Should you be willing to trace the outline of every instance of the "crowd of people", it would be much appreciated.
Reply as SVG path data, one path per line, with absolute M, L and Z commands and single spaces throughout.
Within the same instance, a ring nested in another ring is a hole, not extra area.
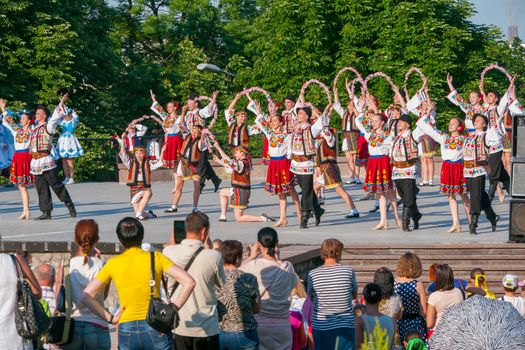
M 173 169 L 174 184 L 172 202 L 166 213 L 177 213 L 184 183 L 190 179 L 193 184 L 193 211 L 198 211 L 199 198 L 207 179 L 211 179 L 217 192 L 222 181 L 215 173 L 210 163 L 210 155 L 231 174 L 231 187 L 222 189 L 219 196 L 221 210 L 219 221 L 227 221 L 227 206 L 233 209 L 235 222 L 272 221 L 274 227 L 287 226 L 287 196 L 292 198 L 300 228 L 307 228 L 310 217 L 318 226 L 323 215 L 324 191 L 334 189 L 348 207 L 347 219 L 358 219 L 360 214 L 351 196 L 345 191 L 337 158 L 337 129 L 329 125 L 334 110 L 341 118 L 342 146 L 350 171 L 349 184 L 361 184 L 368 197 L 377 199 L 374 210 L 380 213 L 380 221 L 373 229 L 388 230 L 388 208 L 392 206 L 396 227 L 405 231 L 416 230 L 423 215 L 418 208 L 416 176 L 420 172 L 422 179 L 418 186 L 432 186 L 434 182 L 434 156 L 437 143 L 441 148 L 442 163 L 439 190 L 448 198 L 452 219 L 450 233 L 461 231 L 457 198 L 461 198 L 471 234 L 476 234 L 481 210 L 485 213 L 494 232 L 500 217 L 492 209 L 491 202 L 498 191 L 505 199 L 504 191 L 509 191 L 512 116 L 523 114 L 523 108 L 515 95 L 515 77 L 511 77 L 507 91 L 501 95 L 496 90 L 485 91 L 482 77 L 479 90 L 471 92 L 467 101 L 454 89 L 452 76 L 447 76 L 450 93 L 447 98 L 461 109 L 465 116 L 451 118 L 446 132 L 436 129 L 436 103 L 430 99 L 426 77 L 421 89 L 414 95 L 404 94 L 392 83 L 394 98 L 390 106 L 381 112 L 377 98 L 368 90 L 367 80 L 358 76 L 349 89 L 347 80 L 348 99 L 346 105 L 340 101 L 336 82 L 333 89 L 334 101 L 329 90 L 321 82 L 316 81 L 327 93 L 329 103 L 324 108 L 306 100 L 306 89 L 312 81 L 305 83 L 298 97 L 288 95 L 283 101 L 283 111 L 268 95 L 267 111 L 249 93 L 263 90 L 256 87 L 239 92 L 224 112 L 228 128 L 228 151 L 220 146 L 211 129 L 218 115 L 217 90 L 208 98 L 191 94 L 181 109 L 176 102 L 168 102 L 165 110 L 151 91 L 153 115 L 133 120 L 121 136 L 114 135 L 120 145 L 119 156 L 129 170 L 127 179 L 134 215 L 139 221 L 158 217 L 147 207 L 152 195 L 151 171 L 162 167 Z M 73 184 L 74 168 L 73 159 L 84 152 L 73 132 L 79 121 L 77 114 L 65 104 L 68 96 L 64 95 L 48 121 L 46 107 L 38 106 L 34 114 L 24 110 L 16 114 L 6 109 L 6 102 L 0 99 L 3 121 L 0 137 L 1 149 L 0 168 L 8 169 L 11 182 L 19 187 L 23 206 L 22 220 L 30 217 L 28 187 L 34 180 L 39 197 L 40 220 L 51 219 L 52 208 L 50 187 L 64 203 L 72 217 L 76 216 L 75 207 L 64 184 Z M 264 133 L 264 150 L 262 156 L 268 167 L 264 191 L 277 197 L 279 201 L 279 219 L 264 214 L 254 215 L 246 213 L 251 193 L 251 171 L 250 136 Z M 141 122 L 152 118 L 162 125 L 163 139 L 143 146 L 141 139 L 147 129 Z M 62 158 L 65 180 L 58 180 L 55 159 Z M 246 108 L 236 107 L 243 95 L 250 101 Z M 61 134 L 55 149 L 52 138 L 61 125 Z M 354 92 L 354 82 L 364 84 L 359 97 Z M 255 123 L 247 123 L 249 111 L 255 113 Z M 487 176 L 490 182 L 488 193 L 484 189 Z M 360 168 L 365 168 L 364 178 L 360 177 Z M 208 100 L 207 105 L 201 108 L 199 102 Z M 296 184 L 301 188 L 300 197 L 295 188 Z M 402 203 L 402 214 L 397 212 Z
M 209 218 L 202 211 L 188 214 L 185 220 L 186 238 L 177 244 L 172 237 L 160 253 L 144 242 L 145 232 L 141 221 L 130 216 L 117 223 L 116 234 L 125 251 L 111 258 L 101 257 L 97 247 L 99 235 L 97 221 L 85 218 L 77 223 L 73 237 L 77 249 L 57 267 L 44 263 L 31 267 L 31 256 L 0 254 L 0 328 L 0 349 L 111 349 L 110 327 L 117 325 L 119 349 L 231 350 L 236 349 L 298 350 L 371 349 L 427 349 L 449 337 L 470 337 L 458 328 L 447 332 L 448 311 L 478 298 L 486 298 L 507 313 L 503 317 L 521 322 L 505 332 L 492 328 L 489 337 L 498 337 L 513 330 L 521 334 L 515 341 L 522 341 L 525 336 L 525 280 L 520 282 L 517 276 L 508 274 L 503 277 L 501 291 L 490 291 L 487 282 L 487 276 L 480 267 L 473 268 L 468 280 L 458 278 L 447 263 L 436 263 L 429 267 L 429 285 L 425 286 L 421 280 L 423 268 L 418 255 L 408 252 L 399 258 L 395 272 L 384 266 L 374 272 L 373 282 L 359 288 L 358 277 L 351 266 L 341 264 L 343 244 L 336 239 L 324 239 L 320 248 L 321 265 L 309 271 L 304 281 L 300 279 L 290 262 L 280 259 L 278 233 L 271 227 L 262 228 L 257 235 L 257 242 L 246 249 L 241 242 L 233 240 L 211 240 Z M 74 320 L 72 336 L 66 344 L 43 344 L 42 338 L 25 339 L 17 331 L 17 273 L 21 274 L 50 316 L 65 315 Z M 150 326 L 149 309 L 152 298 L 160 298 L 170 303 L 178 315 L 178 321 L 170 332 L 161 332 Z M 63 311 L 57 284 L 65 285 L 72 301 L 71 310 Z M 483 329 L 482 323 L 497 316 L 484 314 L 484 310 L 479 308 L 467 317 Z M 117 308 L 105 307 L 111 283 L 116 290 Z M 495 292 L 504 292 L 496 301 Z

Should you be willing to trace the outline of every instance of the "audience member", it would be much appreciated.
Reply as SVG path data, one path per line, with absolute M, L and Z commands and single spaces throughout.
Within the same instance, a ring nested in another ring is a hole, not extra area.
M 430 284 L 427 288 L 427 295 L 429 295 L 436 291 L 435 284 L 435 279 L 436 267 L 440 264 L 436 263 L 433 263 L 429 268 L 429 280 Z M 466 280 L 460 279 L 456 279 L 455 277 L 454 282 L 454 287 L 458 289 L 462 292 L 464 299 L 466 298 L 466 290 L 468 283 Z
M 146 320 L 151 294 L 151 285 L 153 285 L 154 297 L 160 297 L 160 287 L 163 274 L 170 276 L 180 283 L 181 287 L 177 298 L 173 300 L 174 307 L 179 310 L 187 301 L 195 285 L 194 281 L 191 276 L 159 252 L 154 252 L 154 281 L 151 283 L 151 253 L 140 249 L 144 236 L 144 228 L 141 222 L 135 218 L 127 217 L 118 222 L 116 231 L 118 239 L 125 249 L 120 255 L 110 258 L 103 268 L 84 290 L 81 301 L 87 308 L 101 319 L 111 324 L 118 324 L 118 346 L 120 350 L 132 349 L 137 350 L 147 350 L 151 349 L 172 350 L 172 340 L 167 334 L 163 334 L 150 327 Z M 96 299 L 100 292 L 112 280 L 117 290 L 120 303 L 121 311 L 114 315 L 104 308 Z
M 455 281 L 453 271 L 448 264 L 439 264 L 436 266 L 435 277 L 435 287 L 436 291 L 429 296 L 427 309 L 426 320 L 429 331 L 429 338 L 433 331 L 433 329 L 438 325 L 445 310 L 451 306 L 462 302 L 465 298 L 464 293 L 459 289 L 455 287 L 454 282 Z
M 491 291 L 489 290 L 484 270 L 480 268 L 473 268 L 470 273 L 470 279 L 466 289 L 468 293 L 468 297 L 473 296 L 471 295 L 478 294 L 484 296 L 490 299 L 496 299 L 496 295 Z
M 240 269 L 257 277 L 258 286 L 261 297 L 261 310 L 256 316 L 260 346 L 260 350 L 289 350 L 292 345 L 292 333 L 289 316 L 290 294 L 297 282 L 293 266 L 290 262 L 280 260 L 277 254 L 278 237 L 277 233 L 273 228 L 265 227 L 258 232 L 258 243 L 252 247 L 250 258 L 241 265 Z
M 351 267 L 340 264 L 343 249 L 343 245 L 338 239 L 328 239 L 323 241 L 320 252 L 321 258 L 325 261 L 323 265 L 309 272 L 307 280 L 308 294 L 313 302 L 312 331 L 316 350 L 333 350 L 337 341 L 339 349 L 351 350 L 355 349 L 355 320 L 352 301 L 357 298 L 358 287 L 355 274 Z
M 382 299 L 379 305 L 379 312 L 391 317 L 396 320 L 400 319 L 402 315 L 402 304 L 400 296 L 395 293 L 394 289 L 394 285 L 395 281 L 394 276 L 391 270 L 385 267 L 377 269 L 374 275 L 374 282 L 380 286 L 382 290 Z
M 374 328 L 379 327 L 386 335 L 386 339 L 385 343 L 389 345 L 388 349 L 392 349 L 394 345 L 399 345 L 399 336 L 396 323 L 392 317 L 385 315 L 379 311 L 379 304 L 382 299 L 382 287 L 375 283 L 368 283 L 363 290 L 363 294 L 366 306 L 366 312 L 356 319 L 356 341 L 357 349 L 361 349 L 364 344 L 367 349 L 370 347 L 374 349 L 374 346 L 379 340 Z
M 72 295 L 72 317 L 75 321 L 73 338 L 71 343 L 62 348 L 66 350 L 85 349 L 92 349 L 109 350 L 111 347 L 111 342 L 107 320 L 99 317 L 88 308 L 81 302 L 82 294 L 84 290 L 91 281 L 95 279 L 98 273 L 102 270 L 104 263 L 98 255 L 97 251 L 95 247 L 99 240 L 99 228 L 97 222 L 91 219 L 80 220 L 75 227 L 74 240 L 78 247 L 76 254 L 69 262 L 69 277 Z M 109 287 L 109 283 L 105 289 L 98 292 L 95 297 L 96 301 L 103 306 Z
M 517 289 L 519 285 L 517 276 L 512 274 L 508 274 L 503 277 L 502 283 L 504 291 L 504 295 L 500 299 L 507 302 L 511 303 L 518 311 L 525 318 L 525 300 L 520 296 L 515 295 Z
M 52 316 L 55 312 L 56 308 L 56 297 L 54 289 L 55 281 L 55 269 L 51 264 L 43 263 L 34 268 L 34 273 L 37 279 L 42 291 L 42 299 L 46 301 L 48 308 Z
M 243 247 L 241 242 L 233 240 L 227 240 L 222 243 L 221 251 L 223 260 L 226 279 L 223 287 L 217 289 L 218 308 L 220 332 L 220 347 L 225 350 L 234 349 L 250 349 L 257 350 L 259 344 L 257 330 L 257 322 L 254 316 L 260 309 L 260 296 L 256 277 L 251 274 L 243 272 L 238 269 L 242 262 Z
M 291 293 L 290 320 L 292 331 L 292 350 L 302 350 L 308 348 L 309 344 L 312 349 L 313 342 L 313 338 L 310 332 L 312 317 L 313 306 L 306 292 L 303 281 L 296 275 L 297 282 Z
M 223 241 L 219 239 L 214 239 L 212 243 L 213 250 L 214 249 L 220 251 L 221 251 L 221 249 L 223 245 Z
M 402 317 L 398 321 L 399 332 L 402 339 L 405 339 L 406 332 L 410 329 L 416 329 L 421 335 L 424 341 L 426 340 L 427 332 L 425 319 L 427 303 L 427 296 L 422 282 L 417 280 L 422 274 L 422 267 L 420 259 L 416 254 L 407 252 L 399 258 L 396 271 L 397 276 L 395 280 L 394 287 L 395 292 L 401 297 L 403 309 Z
M 181 268 L 185 268 L 191 259 L 195 259 L 187 271 L 195 281 L 195 288 L 187 302 L 179 311 L 180 322 L 174 333 L 174 345 L 177 350 L 215 350 L 220 348 L 220 333 L 216 291 L 215 287 L 222 287 L 226 280 L 222 256 L 220 252 L 211 248 L 210 231 L 210 225 L 208 216 L 201 212 L 197 211 L 188 215 L 185 220 L 186 238 L 180 244 L 166 246 L 162 252 Z M 178 287 L 170 299 L 174 301 L 185 292 Z
M 427 348 L 424 341 L 423 342 L 422 336 L 417 330 L 411 329 L 406 332 L 405 339 L 403 342 L 403 344 L 406 350 L 426 350 Z
M 0 253 L 0 330 L 0 349 L 31 349 L 32 345 L 30 340 L 24 339 L 18 334 L 15 322 L 15 313 L 17 301 L 17 268 L 13 260 L 9 254 Z M 36 277 L 23 257 L 16 255 L 16 258 L 20 264 L 22 269 L 21 273 L 29 284 L 33 293 L 40 299 L 42 295 L 42 291 Z

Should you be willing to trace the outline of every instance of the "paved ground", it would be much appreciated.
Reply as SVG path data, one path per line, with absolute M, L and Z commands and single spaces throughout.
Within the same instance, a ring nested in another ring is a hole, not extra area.
M 480 220 L 480 235 L 469 235 L 463 211 L 461 212 L 463 232 L 459 234 L 449 234 L 445 232 L 451 224 L 451 219 L 446 198 L 438 194 L 438 187 L 422 187 L 418 202 L 423 215 L 420 230 L 408 233 L 392 228 L 387 231 L 376 232 L 371 229 L 378 223 L 379 213 L 368 214 L 368 210 L 373 207 L 373 201 L 361 201 L 356 202 L 361 214 L 360 219 L 347 219 L 343 217 L 348 211 L 339 197 L 332 191 L 327 192 L 326 213 L 320 226 L 301 231 L 292 209 L 288 214 L 289 226 L 279 229 L 280 242 L 287 244 L 318 244 L 324 239 L 330 237 L 338 238 L 346 244 L 359 243 L 415 243 L 506 242 L 508 238 L 508 203 L 501 204 L 496 198 L 494 202 L 495 211 L 502 217 L 496 233 L 490 232 L 489 223 L 484 217 Z M 102 242 L 116 241 L 115 226 L 122 217 L 133 214 L 128 201 L 129 191 L 126 186 L 113 183 L 84 183 L 67 186 L 80 214 L 76 220 L 69 218 L 66 208 L 54 196 L 55 204 L 52 221 L 19 221 L 15 218 L 21 213 L 19 194 L 15 188 L 0 188 L 0 234 L 3 240 L 40 241 L 66 241 L 72 239 L 74 226 L 77 220 L 82 218 L 93 218 L 99 223 Z M 179 211 L 176 215 L 162 213 L 170 199 L 171 183 L 154 183 L 153 188 L 154 193 L 151 208 L 159 215 L 158 219 L 145 221 L 146 241 L 159 243 L 167 241 L 171 231 L 173 219 L 183 219 L 191 210 L 191 201 L 190 184 L 186 184 Z M 213 193 L 208 186 L 201 198 L 200 209 L 212 218 L 212 238 L 237 239 L 243 242 L 251 242 L 255 240 L 258 229 L 268 224 L 262 223 L 236 223 L 232 221 L 224 223 L 217 222 L 219 215 L 218 194 Z M 264 193 L 261 180 L 254 187 L 248 212 L 255 214 L 265 213 L 277 217 L 279 209 L 277 199 Z M 36 189 L 30 188 L 32 216 L 39 216 Z M 356 186 L 344 185 L 355 200 L 363 196 L 362 190 Z M 390 212 L 390 225 L 394 227 L 394 220 Z M 231 210 L 228 214 L 229 221 L 234 219 Z

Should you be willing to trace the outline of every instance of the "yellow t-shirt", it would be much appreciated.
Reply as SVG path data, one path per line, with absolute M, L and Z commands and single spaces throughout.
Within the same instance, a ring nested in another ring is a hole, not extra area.
M 121 309 L 124 310 L 120 318 L 119 323 L 141 320 L 145 321 L 150 299 L 150 288 L 149 284 L 151 271 L 150 253 L 144 251 L 138 247 L 134 247 L 128 249 L 120 255 L 110 258 L 106 264 L 98 274 L 96 278 L 103 283 L 106 284 L 113 280 L 118 293 Z M 160 294 L 160 281 L 162 274 L 172 266 L 173 262 L 159 252 L 155 252 L 155 284 L 154 293 L 157 298 Z

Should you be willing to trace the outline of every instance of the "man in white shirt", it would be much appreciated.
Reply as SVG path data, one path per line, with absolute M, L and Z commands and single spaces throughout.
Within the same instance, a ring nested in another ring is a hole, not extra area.
M 186 304 L 179 311 L 179 326 L 175 329 L 174 342 L 176 350 L 219 350 L 219 323 L 215 287 L 222 287 L 225 281 L 225 275 L 221 253 L 212 249 L 209 234 L 209 219 L 207 215 L 201 212 L 195 212 L 188 215 L 185 220 L 186 238 L 179 245 L 170 245 L 164 248 L 163 253 L 176 264 L 184 269 L 193 256 L 196 257 L 187 272 L 192 276 L 195 281 L 196 285 Z M 181 289 L 177 287 L 170 300 L 176 300 Z

